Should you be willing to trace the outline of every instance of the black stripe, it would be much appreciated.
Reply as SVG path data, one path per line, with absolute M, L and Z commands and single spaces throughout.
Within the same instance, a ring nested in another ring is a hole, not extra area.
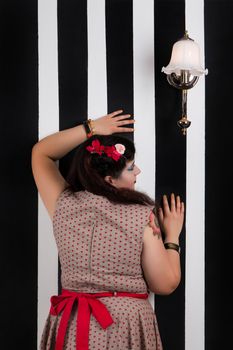
M 176 123 L 181 115 L 181 92 L 170 86 L 167 81 L 165 73 L 161 73 L 161 68 L 169 63 L 173 43 L 178 40 L 183 36 L 185 28 L 185 3 L 183 0 L 175 1 L 162 1 L 156 0 L 154 9 L 155 21 L 155 65 L 156 131 L 156 196 L 159 201 L 162 194 L 169 194 L 173 192 L 181 195 L 181 199 L 185 201 L 186 191 L 186 139 L 182 134 Z M 161 334 L 163 345 L 166 350 L 184 349 L 185 307 L 185 239 L 183 231 L 180 239 L 182 250 L 181 256 L 182 270 L 182 282 L 175 292 L 168 296 L 156 296 L 155 301 L 155 309 Z
M 59 86 L 59 114 L 60 130 L 61 130 L 73 127 L 80 123 L 87 118 L 87 63 L 88 65 L 87 56 L 87 0 L 58 0 L 58 52 Z M 72 157 L 75 151 L 74 150 L 60 161 L 60 169 L 63 175 L 66 176 L 70 163 Z
M 106 43 L 107 65 L 107 87 L 108 109 L 108 113 L 118 109 L 123 109 L 125 113 L 133 114 L 133 17 L 132 0 L 126 0 L 122 1 L 116 0 L 106 0 Z M 133 134 L 129 133 L 121 135 L 133 139 Z
M 1 273 L 1 315 L 0 320 L 1 348 L 10 349 L 20 348 L 25 349 L 36 349 L 37 333 L 37 193 L 31 170 L 31 149 L 38 139 L 38 65 L 37 32 L 37 1 L 33 0 L 12 1 L 2 0 L 0 7 L 0 94 L 1 118 L 1 135 L 0 140 L 1 166 L 1 251 L 0 255 Z
M 233 10 L 233 1 L 209 1 L 205 0 L 205 48 L 206 66 L 209 70 L 206 80 L 206 175 L 205 180 L 206 184 L 205 219 L 205 310 L 205 350 L 220 349 L 229 349 L 232 342 L 232 275 L 232 232 L 231 223 L 232 211 L 231 198 L 228 199 L 232 182 L 231 164 L 233 144 L 231 121 L 232 117 L 232 88 L 231 65 L 233 58 L 233 53 L 231 45 L 231 41 L 233 30 L 232 16 Z
M 61 130 L 73 127 L 80 123 L 87 118 L 87 42 L 87 0 L 81 0 L 77 1 L 71 0 L 58 0 L 58 59 L 59 81 L 59 116 L 60 130 Z

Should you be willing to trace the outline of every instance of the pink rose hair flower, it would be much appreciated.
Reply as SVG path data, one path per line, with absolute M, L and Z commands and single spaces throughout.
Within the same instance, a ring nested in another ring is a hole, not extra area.
M 125 146 L 122 144 L 115 144 L 115 147 L 119 154 L 120 152 L 121 155 L 124 154 L 125 150 Z

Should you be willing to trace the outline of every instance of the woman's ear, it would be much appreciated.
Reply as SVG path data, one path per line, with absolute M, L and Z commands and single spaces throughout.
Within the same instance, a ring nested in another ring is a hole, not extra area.
M 104 176 L 106 177 L 104 178 L 106 182 L 112 185 L 113 185 L 113 180 L 111 176 L 110 175 L 106 175 L 108 176 Z

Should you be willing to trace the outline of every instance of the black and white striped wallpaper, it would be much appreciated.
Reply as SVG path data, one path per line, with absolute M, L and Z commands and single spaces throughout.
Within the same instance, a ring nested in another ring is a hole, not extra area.
M 230 166 L 232 142 L 230 122 L 231 115 L 231 50 L 233 1 L 211 0 L 40 0 L 0 0 L 0 95 L 1 213 L 0 217 L 1 237 L 1 289 L 0 346 L 3 350 L 13 349 L 36 350 L 49 308 L 49 297 L 58 292 L 60 285 L 59 263 L 50 219 L 37 193 L 32 176 L 30 162 L 32 145 L 39 139 L 56 131 L 75 126 L 88 117 L 95 118 L 119 108 L 133 115 L 136 120 L 134 135 L 130 136 L 136 144 L 136 161 L 141 170 L 138 188 L 159 199 L 163 193 L 178 192 L 186 202 L 186 220 L 181 240 L 182 252 L 182 283 L 171 296 L 149 296 L 156 313 L 165 350 L 201 350 L 230 349 L 232 322 L 231 312 L 232 252 L 231 218 L 229 194 L 232 177 Z M 181 93 L 170 86 L 161 70 L 169 61 L 173 43 L 182 37 L 185 29 L 200 46 L 204 64 L 209 70 L 209 76 L 200 78 L 198 84 L 188 92 L 188 116 L 192 123 L 185 138 L 176 124 L 181 112 Z M 62 173 L 66 174 L 73 152 L 59 163 Z

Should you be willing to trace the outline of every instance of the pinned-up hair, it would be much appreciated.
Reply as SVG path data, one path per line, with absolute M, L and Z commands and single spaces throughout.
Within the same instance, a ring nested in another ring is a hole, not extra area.
M 78 146 L 75 154 L 66 180 L 69 184 L 72 191 L 86 190 L 97 195 L 101 195 L 106 197 L 112 202 L 119 203 L 132 204 L 155 205 L 154 201 L 145 193 L 130 189 L 124 188 L 117 188 L 105 181 L 105 176 L 108 175 L 116 179 L 120 176 L 128 161 L 132 161 L 134 159 L 135 151 L 134 143 L 128 139 L 124 137 L 116 135 L 94 135 Z M 112 149 L 114 153 L 115 150 L 121 152 L 120 156 L 113 155 L 108 151 Z M 115 145 L 119 145 L 124 147 L 115 147 Z M 93 147 L 93 141 L 98 140 L 98 142 L 95 142 Z M 108 150 L 105 153 L 104 150 Z

